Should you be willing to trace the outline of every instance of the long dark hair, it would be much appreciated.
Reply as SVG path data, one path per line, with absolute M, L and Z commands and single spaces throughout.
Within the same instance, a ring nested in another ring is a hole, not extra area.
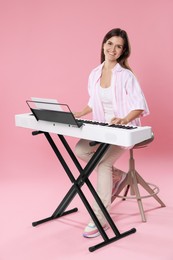
M 121 66 L 125 68 L 130 69 L 130 68 L 128 64 L 127 59 L 130 55 L 131 51 L 129 40 L 126 31 L 120 29 L 120 28 L 116 28 L 111 30 L 104 36 L 101 48 L 101 62 L 102 64 L 105 60 L 105 57 L 103 47 L 104 45 L 111 37 L 116 36 L 121 37 L 124 41 L 123 52 L 121 56 L 117 59 L 117 62 L 120 63 Z

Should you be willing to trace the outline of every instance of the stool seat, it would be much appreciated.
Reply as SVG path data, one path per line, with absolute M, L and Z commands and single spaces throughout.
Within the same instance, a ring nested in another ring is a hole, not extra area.
M 130 155 L 129 162 L 129 169 L 127 173 L 126 177 L 122 183 L 120 185 L 116 193 L 117 194 L 114 194 L 112 198 L 112 203 L 116 197 L 122 198 L 123 200 L 130 199 L 136 199 L 137 201 L 141 216 L 143 222 L 146 222 L 146 218 L 145 213 L 143 208 L 142 199 L 150 197 L 152 197 L 162 206 L 160 207 L 165 207 L 165 205 L 156 194 L 159 192 L 159 188 L 156 185 L 151 183 L 147 183 L 139 174 L 136 170 L 135 167 L 135 160 L 133 154 L 133 150 L 139 149 L 147 147 L 149 143 L 151 143 L 154 139 L 154 134 L 151 135 L 153 136 L 149 139 L 139 143 L 132 147 L 129 151 Z M 147 195 L 141 195 L 140 193 L 139 184 L 146 192 L 147 190 Z M 123 189 L 125 189 L 124 195 L 120 195 L 120 194 Z M 128 196 L 128 192 L 130 189 L 130 196 Z
M 153 132 L 151 137 L 152 138 L 150 138 L 139 143 L 135 145 L 134 145 L 132 149 L 137 149 L 146 147 L 146 146 L 154 140 L 154 135 Z

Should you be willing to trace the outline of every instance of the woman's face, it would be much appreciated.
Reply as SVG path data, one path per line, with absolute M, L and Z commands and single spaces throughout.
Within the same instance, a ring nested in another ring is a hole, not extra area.
M 118 36 L 113 36 L 104 43 L 103 48 L 105 57 L 105 61 L 116 62 L 118 58 L 122 55 L 124 47 L 124 42 L 123 38 L 122 38 Z

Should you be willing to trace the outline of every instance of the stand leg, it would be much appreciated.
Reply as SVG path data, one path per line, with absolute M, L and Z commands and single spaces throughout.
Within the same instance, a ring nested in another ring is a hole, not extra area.
M 126 232 L 122 233 L 120 237 L 114 237 L 105 242 L 103 242 L 91 247 L 89 247 L 89 251 L 92 252 L 104 246 L 114 242 L 118 240 L 127 236 L 136 232 L 136 230 L 137 229 L 133 228 L 132 229 Z

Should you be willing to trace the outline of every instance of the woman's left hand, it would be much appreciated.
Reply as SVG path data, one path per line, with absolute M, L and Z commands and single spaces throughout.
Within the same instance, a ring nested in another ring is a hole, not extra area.
M 128 124 L 128 122 L 126 118 L 112 118 L 111 123 L 112 124 L 120 124 L 124 125 Z

